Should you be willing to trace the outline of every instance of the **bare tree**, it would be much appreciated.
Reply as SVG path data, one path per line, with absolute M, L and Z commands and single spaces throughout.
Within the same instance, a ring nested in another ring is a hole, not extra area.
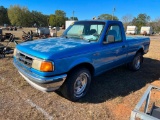
M 153 27 L 156 32 L 160 32 L 160 17 L 159 17 L 157 18 L 156 18 L 154 22 Z
M 157 22 L 157 26 L 159 26 L 160 28 L 160 17 L 159 17 L 155 19 L 155 22 Z
M 131 23 L 133 19 L 133 16 L 130 14 L 128 14 L 124 16 L 123 15 L 122 20 L 125 30 L 127 27 L 127 26 L 133 24 Z

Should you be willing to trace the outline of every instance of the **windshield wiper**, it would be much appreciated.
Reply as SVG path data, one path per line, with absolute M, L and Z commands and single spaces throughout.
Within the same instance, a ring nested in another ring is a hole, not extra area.
M 70 38 L 66 35 L 62 35 L 61 37 Z
M 90 39 L 82 39 L 88 42 L 95 41 L 97 41 L 97 38 L 96 40 Z

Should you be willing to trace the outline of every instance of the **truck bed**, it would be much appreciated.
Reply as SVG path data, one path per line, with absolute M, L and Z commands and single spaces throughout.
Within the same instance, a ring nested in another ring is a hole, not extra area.
M 149 41 L 149 37 L 141 36 L 126 36 L 126 40 L 128 41 L 129 40 L 144 40 L 148 39 Z

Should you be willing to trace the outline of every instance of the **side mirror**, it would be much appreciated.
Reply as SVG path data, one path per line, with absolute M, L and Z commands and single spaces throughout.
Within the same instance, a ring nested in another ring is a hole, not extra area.
M 106 37 L 106 41 L 104 41 L 104 44 L 115 42 L 115 37 L 112 35 L 107 35 Z

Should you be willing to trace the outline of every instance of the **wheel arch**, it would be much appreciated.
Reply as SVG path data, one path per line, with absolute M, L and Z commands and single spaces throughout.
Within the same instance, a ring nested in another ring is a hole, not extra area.
M 143 56 L 144 52 L 144 49 L 142 47 L 140 48 L 139 49 L 136 53 L 137 55 L 137 53 L 141 53 Z
M 142 55 L 142 64 L 143 62 L 144 49 L 142 47 L 136 52 L 135 56 L 139 53 L 143 54 Z
M 94 69 L 93 65 L 87 62 L 83 62 L 85 63 L 80 63 L 73 66 L 68 72 L 69 73 L 75 70 L 75 69 L 84 68 L 88 69 L 90 72 L 92 77 L 93 76 L 94 76 L 95 69 Z

